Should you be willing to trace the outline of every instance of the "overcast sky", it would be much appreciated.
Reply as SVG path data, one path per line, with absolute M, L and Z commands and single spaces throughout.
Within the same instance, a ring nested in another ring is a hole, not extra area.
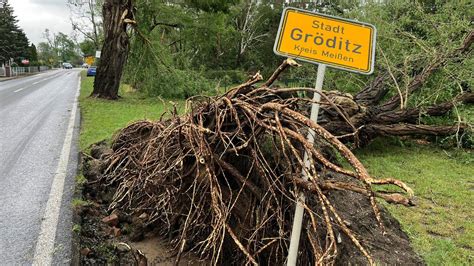
M 19 25 L 25 32 L 29 40 L 36 45 L 39 42 L 44 41 L 43 36 L 43 31 L 47 28 L 52 32 L 62 32 L 68 35 L 72 33 L 72 28 L 69 17 L 70 17 L 70 12 L 66 4 L 67 0 L 8 0 L 9 4 L 13 7 L 14 13 L 19 21 Z

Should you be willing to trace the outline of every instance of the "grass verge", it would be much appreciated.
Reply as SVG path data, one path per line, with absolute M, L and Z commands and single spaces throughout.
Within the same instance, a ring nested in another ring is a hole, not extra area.
M 474 224 L 472 220 L 474 213 L 472 206 L 474 199 L 474 165 L 472 161 L 472 151 L 450 150 L 445 150 L 432 145 L 421 145 L 408 141 L 403 142 L 387 139 L 380 139 L 355 153 L 365 165 L 372 175 L 380 177 L 395 177 L 407 183 L 414 191 L 417 198 L 417 206 L 409 208 L 391 205 L 387 206 L 391 213 L 398 219 L 409 236 L 415 249 L 426 261 L 430 265 L 471 265 L 474 261 Z
M 455 150 L 446 150 L 430 145 L 418 145 L 411 142 L 403 142 L 384 139 L 373 142 L 370 146 L 357 151 L 356 154 L 367 167 L 372 175 L 380 177 L 394 177 L 400 179 L 408 184 L 413 188 L 418 199 L 417 206 L 410 208 L 390 205 L 386 206 L 399 221 L 412 240 L 415 249 L 426 261 L 430 265 L 471 265 L 474 260 L 474 224 L 471 219 L 474 215 L 474 210 L 471 205 L 474 200 L 474 169 L 472 153 Z M 83 72 L 80 101 L 82 124 L 80 139 L 81 150 L 86 150 L 92 144 L 104 139 L 110 140 L 111 136 L 119 129 L 134 121 L 142 119 L 158 119 L 164 111 L 172 109 L 170 101 L 163 101 L 146 98 L 124 86 L 120 89 L 122 97 L 119 101 L 111 101 L 88 98 L 92 90 L 93 78 L 86 77 Z M 183 106 L 184 101 L 177 99 L 178 106 Z
M 159 99 L 153 99 L 145 98 L 138 93 L 131 91 L 129 86 L 121 86 L 120 91 L 121 98 L 117 101 L 113 101 L 91 98 L 88 97 L 92 92 L 94 77 L 87 77 L 84 70 L 82 74 L 80 101 L 82 124 L 80 136 L 80 148 L 84 151 L 92 144 L 105 139 L 110 140 L 112 136 L 117 130 L 122 128 L 134 121 L 146 119 L 158 119 L 164 112 L 173 110 L 173 102 L 178 104 L 178 106 L 184 106 L 184 100 L 168 101 L 163 101 Z

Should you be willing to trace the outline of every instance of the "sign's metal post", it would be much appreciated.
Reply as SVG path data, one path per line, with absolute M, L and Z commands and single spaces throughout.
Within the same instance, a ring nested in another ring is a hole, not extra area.
M 368 23 L 336 17 L 287 6 L 283 11 L 273 49 L 275 54 L 315 64 L 319 64 L 312 106 L 310 119 L 317 122 L 322 88 L 326 66 L 362 74 L 369 75 L 374 71 L 376 36 L 376 27 Z M 305 197 L 301 192 L 296 199 L 297 203 L 295 211 L 287 261 L 288 266 L 296 265 L 304 211 Z M 311 166 L 311 154 L 304 153 L 304 168 L 302 172 L 302 179 L 307 180 L 311 177 L 308 171 Z M 310 143 L 314 144 L 315 132 L 309 128 L 307 139 Z
M 299 196 L 295 211 L 291 235 L 290 243 L 289 252 L 287 260 L 287 266 L 292 266 L 296 265 L 298 252 L 299 243 L 301 232 L 304 210 L 303 205 L 305 201 L 305 197 L 302 192 Z M 317 122 L 318 115 L 319 111 L 321 94 L 326 68 L 326 64 L 319 64 L 318 67 L 317 74 L 316 83 L 315 87 L 316 91 L 313 96 L 313 101 L 311 111 L 310 120 Z M 311 162 L 310 161 L 307 153 L 305 152 L 304 156 L 305 168 L 302 172 L 302 178 L 307 181 L 309 177 L 307 170 L 310 166 Z M 307 139 L 309 143 L 314 144 L 314 136 L 315 132 L 310 128 L 308 128 L 308 132 Z

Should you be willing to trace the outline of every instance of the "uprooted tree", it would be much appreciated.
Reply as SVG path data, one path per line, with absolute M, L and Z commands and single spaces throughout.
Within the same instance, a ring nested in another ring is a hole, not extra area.
M 180 116 L 174 111 L 171 118 L 154 122 L 142 121 L 134 123 L 119 132 L 113 141 L 112 150 L 100 157 L 101 174 L 89 184 L 105 195 L 114 194 L 108 201 L 110 211 L 118 210 L 143 219 L 144 226 L 157 228 L 160 234 L 171 238 L 179 260 L 183 252 L 192 252 L 215 263 L 283 264 L 286 258 L 295 203 L 300 191 L 306 195 L 307 200 L 304 206 L 306 211 L 299 260 L 300 264 L 331 264 L 341 255 L 340 247 L 349 243 L 370 264 L 375 264 L 372 252 L 377 246 L 363 239 L 346 214 L 339 211 L 337 204 L 352 199 L 346 194 L 338 194 L 334 191 L 356 194 L 365 199 L 369 215 L 374 217 L 372 226 L 385 233 L 384 220 L 376 203 L 376 198 L 395 204 L 412 205 L 413 190 L 395 178 L 373 178 L 342 141 L 363 144 L 379 135 L 447 135 L 469 130 L 469 125 L 463 124 L 440 126 L 423 125 L 417 122 L 420 116 L 437 116 L 445 114 L 459 102 L 473 103 L 473 92 L 465 91 L 450 101 L 425 108 L 409 108 L 403 103 L 423 85 L 427 78 L 450 60 L 461 60 L 470 55 L 474 37 L 471 31 L 460 47 L 441 56 L 418 72 L 409 84 L 408 90 L 386 99 L 385 81 L 393 76 L 381 74 L 365 89 L 353 96 L 332 91 L 322 93 L 322 111 L 319 124 L 307 118 L 309 98 L 296 96 L 298 92 L 317 93 L 311 88 L 279 88 L 272 85 L 287 67 L 299 65 L 293 60 L 288 58 L 266 82 L 258 72 L 246 82 L 217 97 L 195 97 L 188 100 L 186 114 Z M 315 132 L 315 145 L 309 143 L 305 137 L 310 128 Z M 378 185 L 390 185 L 393 190 L 377 190 Z M 307 181 L 300 178 L 303 171 L 311 178 Z M 308 154 L 310 165 L 304 163 L 304 153 Z M 347 164 L 340 163 L 336 158 L 343 158 Z
M 110 210 L 117 209 L 139 216 L 145 214 L 146 224 L 160 228 L 161 235 L 173 237 L 178 259 L 183 251 L 191 251 L 216 263 L 282 264 L 286 258 L 291 221 L 297 191 L 305 192 L 308 200 L 305 207 L 309 216 L 305 224 L 303 250 L 299 260 L 303 263 L 332 263 L 337 256 L 337 240 L 336 231 L 346 235 L 371 264 L 375 263 L 370 254 L 342 218 L 324 191 L 333 190 L 345 190 L 361 194 L 367 198 L 377 221 L 373 226 L 384 226 L 375 199 L 380 198 L 390 203 L 411 205 L 412 189 L 396 179 L 374 179 L 348 148 L 324 128 L 309 119 L 298 110 L 300 101 L 306 102 L 305 98 L 283 97 L 287 90 L 271 89 L 271 85 L 286 67 L 297 64 L 293 59 L 287 59 L 269 80 L 257 89 L 253 86 L 263 78 L 258 73 L 247 82 L 233 89 L 223 96 L 214 98 L 191 99 L 189 112 L 183 116 L 174 115 L 170 120 L 154 122 L 143 121 L 132 124 L 120 132 L 114 141 L 111 154 L 105 155 L 104 173 L 95 184 L 101 184 L 104 190 L 114 190 L 114 196 L 110 203 Z M 335 152 L 344 157 L 353 169 L 344 168 L 327 159 L 326 152 Z M 394 185 L 406 192 L 407 196 L 398 192 L 384 193 L 374 191 L 372 186 L 382 184 Z M 317 134 L 315 147 L 304 138 L 309 128 Z M 307 153 L 312 163 L 308 167 L 303 161 L 303 153 Z M 306 171 L 311 178 L 308 182 L 300 178 L 302 171 Z M 343 177 L 328 178 L 327 172 L 340 173 Z

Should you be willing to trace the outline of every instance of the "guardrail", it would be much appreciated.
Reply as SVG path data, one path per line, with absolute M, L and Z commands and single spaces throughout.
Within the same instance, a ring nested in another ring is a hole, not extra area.
M 13 76 L 26 75 L 32 73 L 40 72 L 48 70 L 50 68 L 47 66 L 33 66 L 29 67 L 12 67 L 10 68 L 11 72 L 10 71 L 11 75 L 9 76 Z M 6 75 L 6 71 L 5 67 L 0 67 L 0 77 L 5 77 Z

